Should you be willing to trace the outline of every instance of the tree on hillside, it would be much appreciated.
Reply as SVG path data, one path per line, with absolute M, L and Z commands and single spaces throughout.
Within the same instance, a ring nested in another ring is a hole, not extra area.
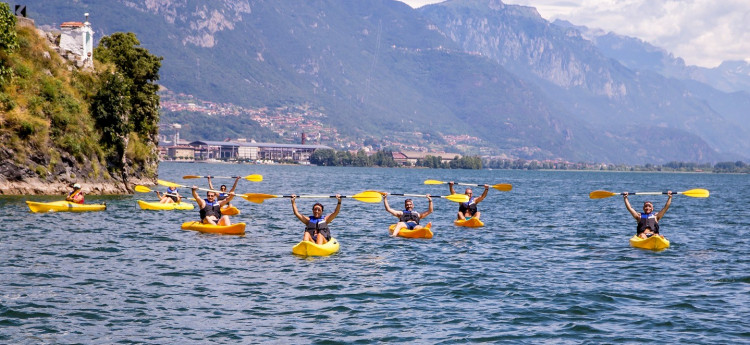
M 7 53 L 10 53 L 18 47 L 18 42 L 16 30 L 16 18 L 10 11 L 9 6 L 5 3 L 0 3 L 0 86 L 8 82 L 12 76 L 12 70 L 8 65 L 7 60 Z
M 96 94 L 93 98 L 91 112 L 97 126 L 100 130 L 102 135 L 102 144 L 112 151 L 108 156 L 109 163 L 121 168 L 125 166 L 125 151 L 128 145 L 129 135 L 131 128 L 130 116 L 132 107 L 128 93 L 129 86 L 127 80 L 118 72 L 115 72 L 103 77 L 102 84 Z
M 102 134 L 102 142 L 109 151 L 107 160 L 121 171 L 123 181 L 127 181 L 131 164 L 144 164 L 149 167 L 157 158 L 157 142 L 159 114 L 159 104 L 158 87 L 155 83 L 159 78 L 162 57 L 151 55 L 147 49 L 139 47 L 140 43 L 134 33 L 117 33 L 103 37 L 94 51 L 94 59 L 106 65 L 101 73 L 100 84 L 96 93 L 92 98 L 91 110 L 97 127 Z M 107 65 L 114 65 L 114 70 Z
M 140 47 L 140 42 L 133 33 L 115 33 L 110 36 L 106 36 L 101 39 L 99 44 L 94 50 L 94 58 L 104 63 L 113 63 L 129 84 L 129 90 L 128 94 L 132 108 L 129 120 L 134 131 L 143 137 L 148 138 L 156 143 L 158 131 L 159 109 L 158 85 L 154 83 L 159 79 L 159 71 L 163 58 L 151 54 L 147 49 Z

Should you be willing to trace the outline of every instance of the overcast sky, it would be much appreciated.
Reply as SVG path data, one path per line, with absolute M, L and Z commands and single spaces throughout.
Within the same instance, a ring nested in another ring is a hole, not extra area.
M 515 4 L 535 7 L 542 17 L 550 21 L 557 19 L 567 20 L 576 25 L 584 25 L 591 28 L 598 28 L 628 36 L 636 37 L 664 49 L 685 60 L 686 64 L 707 67 L 714 67 L 726 60 L 744 60 L 750 62 L 750 0 L 502 0 L 507 4 Z M 400 0 L 415 8 L 427 4 L 441 2 L 441 0 Z

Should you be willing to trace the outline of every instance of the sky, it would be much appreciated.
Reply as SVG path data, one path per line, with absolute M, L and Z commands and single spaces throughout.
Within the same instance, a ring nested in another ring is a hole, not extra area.
M 744 60 L 750 63 L 750 0 L 503 0 L 503 3 L 535 7 L 542 17 L 550 21 L 557 19 L 567 20 L 573 24 L 611 31 L 617 34 L 638 38 L 684 59 L 687 64 L 710 68 L 718 66 L 722 61 L 735 60 Z M 442 0 L 400 0 L 415 8 L 428 4 L 442 2 Z

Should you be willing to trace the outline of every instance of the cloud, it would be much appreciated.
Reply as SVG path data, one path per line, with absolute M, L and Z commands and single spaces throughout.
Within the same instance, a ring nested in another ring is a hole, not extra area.
M 684 59 L 686 63 L 706 67 L 713 67 L 726 60 L 745 60 L 750 62 L 750 31 L 747 26 L 750 21 L 750 1 L 742 0 L 618 0 L 505 0 L 505 4 L 516 4 L 534 7 L 547 20 L 562 19 L 567 20 L 574 24 L 611 31 L 617 34 L 636 37 L 668 51 Z M 442 2 L 437 0 L 401 0 L 415 8 L 428 4 Z
M 662 1 L 640 0 L 592 0 L 570 1 L 542 0 L 509 0 L 505 2 L 537 7 L 542 16 L 548 20 L 565 19 L 577 25 L 583 25 L 593 28 L 599 28 L 619 34 L 639 38 L 685 59 L 686 63 L 707 67 L 713 67 L 725 60 L 743 60 L 750 61 L 750 33 L 747 29 L 747 23 L 750 23 L 750 2 L 743 0 L 728 0 L 724 1 L 706 0 L 672 0 Z

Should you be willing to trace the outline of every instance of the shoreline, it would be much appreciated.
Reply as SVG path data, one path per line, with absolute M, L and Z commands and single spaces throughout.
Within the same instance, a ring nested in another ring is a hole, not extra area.
M 64 196 L 71 191 L 70 182 L 64 182 L 60 181 L 50 182 L 36 178 L 35 179 L 19 181 L 9 181 L 5 179 L 0 179 L 0 196 L 45 195 L 55 196 L 60 195 Z M 131 195 L 134 193 L 128 190 L 124 184 L 120 182 L 106 181 L 81 181 L 82 191 L 87 195 Z M 131 189 L 136 185 L 155 185 L 156 180 L 142 179 L 130 179 L 128 183 Z

